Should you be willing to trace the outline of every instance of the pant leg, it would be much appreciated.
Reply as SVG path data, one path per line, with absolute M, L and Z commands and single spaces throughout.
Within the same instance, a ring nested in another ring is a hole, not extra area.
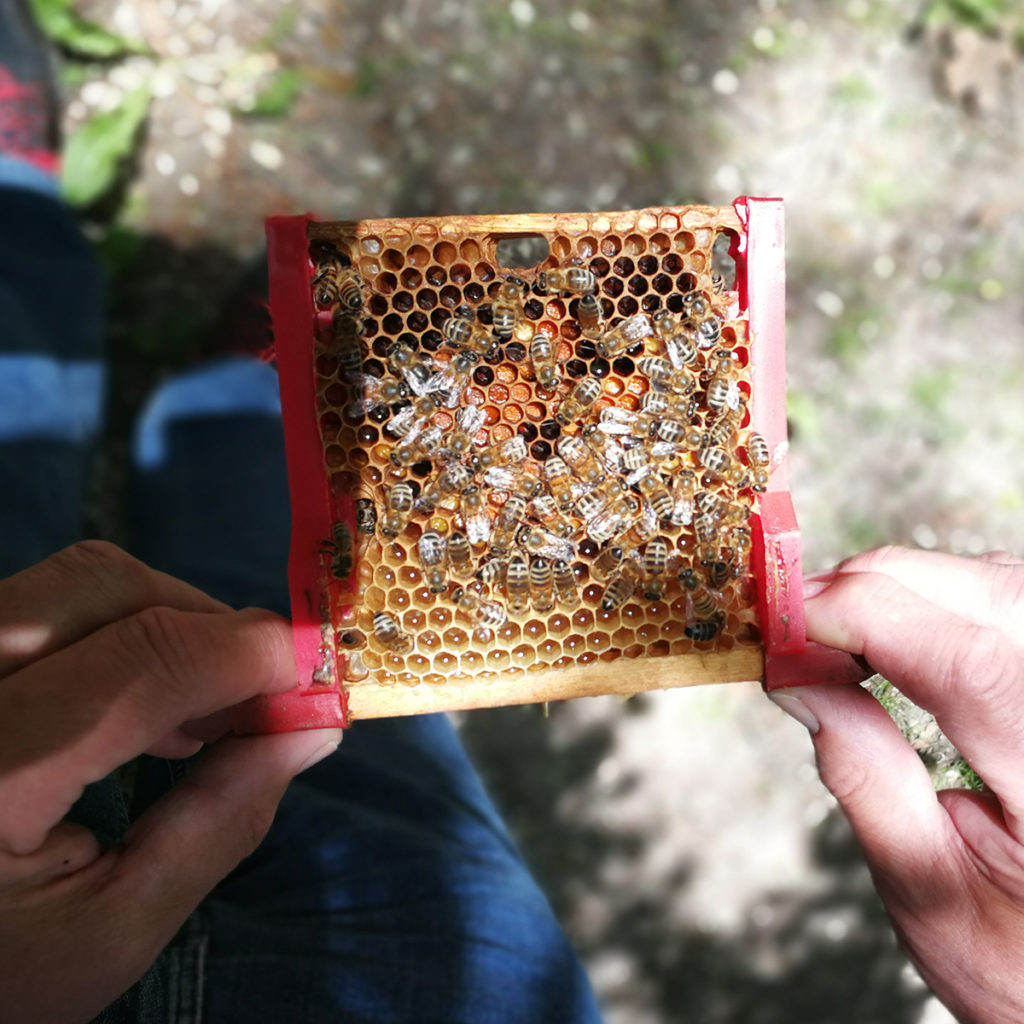
M 435 716 L 358 723 L 349 730 L 338 752 L 293 783 L 262 846 L 209 896 L 192 920 L 190 942 L 202 978 L 188 982 L 197 1017 L 249 1024 L 288 1022 L 570 1022 L 598 1020 L 589 986 L 545 899 L 520 858 L 446 717 Z M 288 515 L 280 427 L 271 397 L 272 372 L 262 364 L 234 358 L 170 383 L 149 403 L 136 434 L 135 510 L 141 515 L 139 555 L 235 604 L 257 603 L 285 610 Z
M 99 267 L 71 212 L 54 197 L 52 180 L 29 165 L 0 156 L 0 539 L 0 578 L 26 567 L 79 538 L 87 474 L 100 421 L 106 383 L 102 359 L 102 288 Z

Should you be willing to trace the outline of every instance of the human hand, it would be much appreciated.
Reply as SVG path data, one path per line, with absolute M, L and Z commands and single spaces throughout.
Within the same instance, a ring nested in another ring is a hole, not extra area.
M 295 678 L 289 624 L 265 611 L 234 612 L 190 586 L 148 568 L 108 543 L 84 542 L 0 583 L 0 1004 L 5 1022 L 69 1022 L 90 1020 L 143 974 L 205 894 L 260 843 L 291 777 L 338 745 L 338 729 L 242 738 L 227 737 L 225 709 L 251 696 L 290 690 Z M 143 752 L 178 758 L 197 752 L 204 741 L 216 741 L 185 779 L 134 823 L 117 848 L 102 852 L 90 831 L 60 821 L 85 787 Z
M 926 769 L 884 710 L 858 685 L 810 686 L 777 691 L 770 696 L 811 730 L 821 777 L 841 805 L 863 848 L 877 888 L 902 943 L 933 991 L 966 1024 L 998 1024 L 1024 1021 L 1024 713 L 1024 562 L 1001 551 L 970 560 L 943 554 L 888 548 L 854 556 L 806 585 L 807 634 L 811 640 L 861 656 L 918 705 L 933 713 L 944 732 L 987 784 L 989 792 L 946 791 L 936 795 Z

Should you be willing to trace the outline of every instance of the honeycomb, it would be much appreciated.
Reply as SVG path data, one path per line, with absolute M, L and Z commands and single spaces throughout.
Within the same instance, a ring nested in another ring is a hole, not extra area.
M 379 220 L 308 224 L 318 424 L 336 524 L 321 548 L 325 609 L 343 659 L 345 687 L 483 680 L 606 662 L 751 648 L 761 643 L 749 564 L 750 518 L 768 476 L 768 452 L 749 424 L 750 383 L 747 327 L 732 283 L 715 272 L 716 239 L 735 236 L 740 226 L 732 208 L 685 207 L 598 214 Z M 502 238 L 533 234 L 546 238 L 549 255 L 533 267 L 503 267 L 497 252 Z

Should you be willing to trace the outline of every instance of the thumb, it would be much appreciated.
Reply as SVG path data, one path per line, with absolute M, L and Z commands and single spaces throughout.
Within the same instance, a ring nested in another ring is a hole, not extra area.
M 840 804 L 878 878 L 914 889 L 913 880 L 922 872 L 933 871 L 951 839 L 949 818 L 939 803 L 925 767 L 886 712 L 870 694 L 856 684 L 806 686 L 775 691 L 768 695 L 777 705 L 810 730 L 821 779 Z
M 147 955 L 146 966 L 161 951 L 201 899 L 260 843 L 272 823 L 276 808 L 293 776 L 335 750 L 341 738 L 341 730 L 330 729 L 221 740 L 202 757 L 188 777 L 150 809 L 127 832 L 118 859 L 115 883 L 107 888 L 113 907 L 140 958 Z

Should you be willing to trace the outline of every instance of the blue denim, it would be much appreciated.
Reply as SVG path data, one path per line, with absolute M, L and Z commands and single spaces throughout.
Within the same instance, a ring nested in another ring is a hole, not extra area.
M 513 1024 L 599 1020 L 589 983 L 444 715 L 356 723 L 336 753 L 294 781 L 263 844 L 209 895 L 141 981 L 103 1013 L 104 1024 L 127 1022 L 469 1022 Z M 101 290 L 95 263 L 68 213 L 42 188 L 27 188 L 0 165 L 0 577 L 39 560 L 79 536 L 83 493 L 102 403 Z M 231 358 L 163 385 L 143 412 L 134 441 L 131 497 L 136 555 L 234 605 L 257 604 L 287 613 L 286 573 L 289 518 L 278 398 L 273 370 L 254 361 Z M 70 816 L 113 844 L 130 821 L 187 771 L 187 764 L 145 757 L 138 760 L 133 793 L 109 779 L 90 787 Z

